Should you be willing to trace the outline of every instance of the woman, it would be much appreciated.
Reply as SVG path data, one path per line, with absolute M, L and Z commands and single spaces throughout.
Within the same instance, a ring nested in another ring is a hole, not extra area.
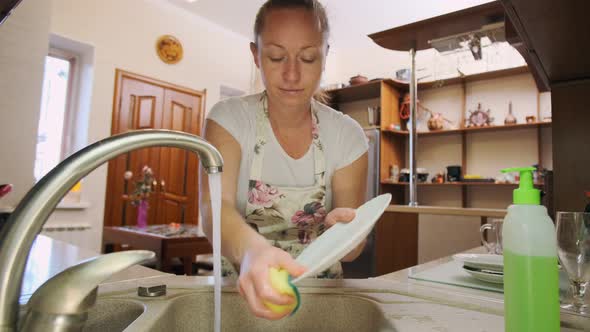
M 354 120 L 314 100 L 314 95 L 318 91 L 328 49 L 328 24 L 324 8 L 317 0 L 269 0 L 260 9 L 254 26 L 255 40 L 250 46 L 255 63 L 260 70 L 266 91 L 260 94 L 227 100 L 216 104 L 208 115 L 205 138 L 219 149 L 224 159 L 224 170 L 222 174 L 222 253 L 225 258 L 223 272 L 225 276 L 239 274 L 238 287 L 254 315 L 269 319 L 278 319 L 284 316 L 272 312 L 263 305 L 263 300 L 277 304 L 290 304 L 294 299 L 275 292 L 269 283 L 269 267 L 285 268 L 294 278 L 306 270 L 293 260 L 304 248 L 327 228 L 338 222 L 350 222 L 355 216 L 354 210 L 364 202 L 366 189 L 367 145 L 363 131 Z M 205 231 L 211 239 L 211 220 L 207 179 L 203 177 L 201 195 L 205 204 L 201 204 Z M 317 277 L 337 278 L 342 276 L 341 266 L 337 264 Z M 343 261 L 354 260 L 362 250 L 364 243 L 349 254 Z

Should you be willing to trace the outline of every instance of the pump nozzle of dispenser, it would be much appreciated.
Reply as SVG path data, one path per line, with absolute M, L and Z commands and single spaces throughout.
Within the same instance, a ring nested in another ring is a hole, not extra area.
M 515 172 L 520 172 L 520 179 L 519 188 L 513 191 L 513 203 L 520 205 L 540 205 L 541 201 L 541 194 L 540 190 L 534 188 L 533 177 L 533 173 L 531 173 L 537 169 L 533 167 L 526 167 L 520 168 L 508 168 L 501 171 L 502 173 Z

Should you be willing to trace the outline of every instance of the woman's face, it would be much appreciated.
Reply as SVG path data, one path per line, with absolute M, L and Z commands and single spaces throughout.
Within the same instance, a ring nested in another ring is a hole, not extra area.
M 295 107 L 308 105 L 319 85 L 324 66 L 327 48 L 318 24 L 312 13 L 302 9 L 276 9 L 268 12 L 265 19 L 264 26 L 257 41 L 258 45 L 251 44 L 251 48 L 257 67 L 261 69 L 262 78 L 270 98 L 275 102 L 287 106 Z

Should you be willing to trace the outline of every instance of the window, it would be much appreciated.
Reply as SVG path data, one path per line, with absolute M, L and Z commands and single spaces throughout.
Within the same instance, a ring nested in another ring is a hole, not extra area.
M 72 115 L 72 89 L 76 57 L 59 50 L 52 50 L 45 60 L 45 69 L 38 131 L 34 175 L 37 182 L 62 160 L 68 153 L 68 146 L 67 135 L 69 128 L 69 120 Z

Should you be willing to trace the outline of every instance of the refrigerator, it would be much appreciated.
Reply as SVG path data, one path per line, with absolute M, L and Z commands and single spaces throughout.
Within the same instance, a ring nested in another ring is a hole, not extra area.
M 368 161 L 367 184 L 367 189 L 365 202 L 379 195 L 380 181 L 379 177 L 380 153 L 380 131 L 377 127 L 376 129 L 365 129 L 365 133 L 368 143 Z M 344 278 L 363 278 L 374 277 L 376 272 L 375 247 L 375 228 L 367 238 L 367 242 L 363 251 L 359 257 L 354 262 L 343 263 Z

